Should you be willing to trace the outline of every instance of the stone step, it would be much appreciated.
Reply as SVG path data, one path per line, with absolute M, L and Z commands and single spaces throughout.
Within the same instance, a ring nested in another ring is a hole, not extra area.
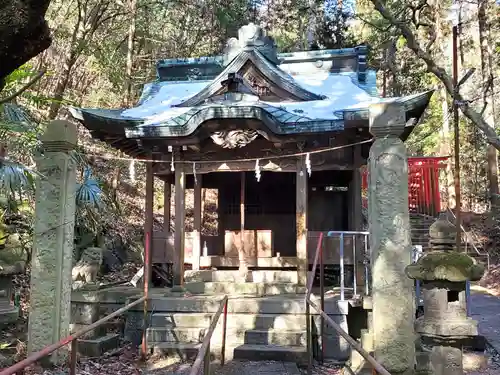
M 237 359 L 253 360 L 258 361 L 273 360 L 287 362 L 293 362 L 301 364 L 307 363 L 307 351 L 305 347 L 295 346 L 265 345 L 254 345 L 246 344 L 234 348 L 234 358 Z
M 152 351 L 154 353 L 162 355 L 173 356 L 179 357 L 182 360 L 186 361 L 195 359 L 201 346 L 201 343 L 186 343 L 164 342 L 159 342 L 157 343 L 149 343 L 149 347 Z
M 256 329 L 270 330 L 268 329 L 287 330 L 296 329 L 301 330 L 306 328 L 306 320 L 304 315 L 295 315 L 285 314 L 281 315 L 271 314 L 257 314 L 253 315 L 247 314 L 228 314 L 227 324 L 227 328 Z M 151 318 L 151 326 L 161 328 L 185 327 L 192 328 L 205 328 L 209 327 L 212 318 L 214 314 L 202 313 L 154 313 Z M 219 324 L 222 320 L 221 316 Z
M 238 270 L 233 271 L 227 270 L 205 270 L 195 271 L 189 270 L 185 272 L 184 277 L 186 282 L 241 282 L 241 274 Z M 285 283 L 298 283 L 298 278 L 297 271 L 261 270 L 257 271 L 250 271 L 248 280 L 257 283 L 270 283 L 274 282 Z
M 244 344 L 265 345 L 302 346 L 306 346 L 306 336 L 305 331 L 265 330 L 246 330 L 238 328 L 227 329 L 226 338 L 226 344 L 232 346 Z M 207 328 L 193 328 L 184 327 L 180 328 L 147 328 L 147 339 L 149 343 L 163 342 L 186 343 L 201 343 L 203 340 L 208 330 Z M 211 344 L 214 347 L 221 347 L 222 343 L 222 326 L 220 329 L 216 329 L 213 334 Z
M 265 314 L 305 314 L 306 310 L 304 300 L 305 295 L 294 295 L 292 296 L 245 297 L 243 296 L 230 298 L 228 302 L 228 313 Z M 167 297 L 151 297 L 150 304 L 152 311 L 159 312 L 183 312 L 214 313 L 220 308 L 221 296 Z M 329 314 L 338 314 L 346 308 L 347 301 L 340 301 L 339 296 L 335 295 L 325 297 L 325 311 Z
M 275 282 L 271 283 L 251 282 L 247 283 L 241 282 L 224 282 L 218 281 L 216 282 L 191 282 L 185 283 L 184 288 L 191 293 L 195 295 L 201 294 L 206 295 L 222 294 L 239 295 L 267 296 L 272 295 L 295 294 L 302 294 L 306 293 L 306 287 L 300 286 L 290 283 L 279 283 Z
M 307 345 L 306 338 L 306 332 L 304 331 L 288 330 L 290 331 L 280 330 L 249 330 L 244 333 L 244 344 L 253 345 L 276 345 L 290 347 L 297 347 L 295 346 L 304 347 Z

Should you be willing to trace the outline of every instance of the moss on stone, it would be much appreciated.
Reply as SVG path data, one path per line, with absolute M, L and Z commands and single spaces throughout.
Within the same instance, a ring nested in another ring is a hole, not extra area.
M 468 280 L 473 281 L 479 280 L 482 276 L 484 272 L 484 266 L 478 263 L 471 257 L 464 253 L 452 252 L 433 251 L 424 255 L 414 264 L 407 266 L 405 271 L 408 277 L 418 280 L 432 281 L 433 280 L 445 280 L 453 282 L 460 282 Z

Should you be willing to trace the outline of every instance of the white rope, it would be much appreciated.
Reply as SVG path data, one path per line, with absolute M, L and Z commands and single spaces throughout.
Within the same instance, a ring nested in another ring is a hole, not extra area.
M 269 160 L 291 158 L 334 151 L 364 144 L 370 143 L 375 139 L 371 139 L 367 140 L 345 145 L 304 152 L 284 155 L 275 155 L 260 157 L 239 159 L 221 160 L 197 160 L 191 161 L 175 160 L 172 153 L 172 161 L 165 160 L 143 159 L 121 157 L 117 157 L 108 155 L 86 154 L 89 157 L 99 158 L 109 160 L 118 160 L 133 161 L 147 163 L 171 163 L 171 170 L 175 171 L 174 164 L 192 164 L 215 163 L 244 162 L 263 160 Z

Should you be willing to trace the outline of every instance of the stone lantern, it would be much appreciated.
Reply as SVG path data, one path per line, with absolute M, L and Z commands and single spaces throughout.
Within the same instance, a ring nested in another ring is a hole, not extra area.
M 10 265 L 4 265 L 0 264 L 0 325 L 7 324 L 14 322 L 19 318 L 19 309 L 13 303 L 14 290 L 13 283 L 13 277 L 24 272 L 24 262 L 17 262 Z
M 484 273 L 484 267 L 466 253 L 458 253 L 455 248 L 456 232 L 455 226 L 447 220 L 445 214 L 441 213 L 438 219 L 429 229 L 430 239 L 430 248 L 416 263 L 405 267 L 408 277 L 420 281 L 423 297 L 424 315 L 416 320 L 415 329 L 424 343 L 430 347 L 428 354 L 426 367 L 437 375 L 463 375 L 462 354 L 462 347 L 470 340 L 477 336 L 477 321 L 467 317 L 466 300 L 466 281 L 478 281 Z

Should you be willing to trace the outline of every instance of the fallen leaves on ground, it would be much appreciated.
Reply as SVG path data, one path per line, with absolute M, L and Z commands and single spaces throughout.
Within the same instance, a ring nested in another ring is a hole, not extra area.
M 82 358 L 77 365 L 76 375 L 143 375 L 143 366 L 138 355 L 138 350 L 130 346 L 125 347 L 105 353 L 101 357 L 95 358 Z M 69 370 L 68 366 L 63 366 L 50 369 L 45 369 L 36 365 L 30 367 L 25 370 L 25 375 L 58 375 L 69 374 Z
M 478 284 L 482 287 L 487 288 L 490 293 L 499 296 L 500 294 L 500 265 L 492 265 L 488 271 L 485 274 Z

